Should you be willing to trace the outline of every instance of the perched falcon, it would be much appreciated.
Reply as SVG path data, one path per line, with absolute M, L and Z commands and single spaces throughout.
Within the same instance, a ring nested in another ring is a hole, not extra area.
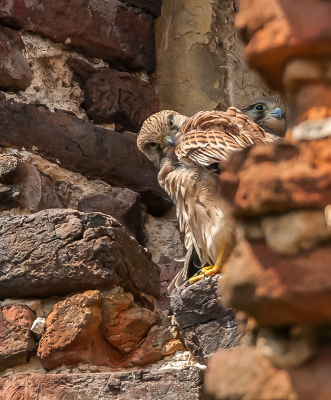
M 259 143 L 264 144 L 278 140 L 279 136 L 272 133 L 266 132 L 240 111 L 232 107 L 225 112 L 217 111 L 202 111 L 189 118 L 181 115 L 175 111 L 165 110 L 153 115 L 145 121 L 138 136 L 137 143 L 138 147 L 160 170 L 158 177 L 159 183 L 169 194 L 176 206 L 181 231 L 185 231 L 185 245 L 190 249 L 194 248 L 202 264 L 208 263 L 210 267 L 203 268 L 201 273 L 190 279 L 191 284 L 206 275 L 212 275 L 220 271 L 223 262 L 231 253 L 236 243 L 236 223 L 230 212 L 230 206 L 223 198 L 219 183 L 219 176 L 209 169 L 229 157 L 230 153 Z M 176 279 L 175 285 L 180 286 L 186 278 L 187 271 L 183 271 Z M 278 119 L 278 110 L 277 115 L 273 118 Z

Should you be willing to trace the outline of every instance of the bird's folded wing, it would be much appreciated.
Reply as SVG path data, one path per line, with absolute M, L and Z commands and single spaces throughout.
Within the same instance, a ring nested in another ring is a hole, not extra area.
M 226 112 L 214 111 L 203 111 L 199 112 L 187 120 L 181 128 L 182 134 L 181 142 L 176 146 L 176 154 L 179 158 L 188 157 L 193 161 L 201 165 L 207 166 L 221 161 L 227 159 L 230 153 L 260 143 L 267 143 L 275 140 L 274 136 L 267 133 L 236 108 L 230 107 Z

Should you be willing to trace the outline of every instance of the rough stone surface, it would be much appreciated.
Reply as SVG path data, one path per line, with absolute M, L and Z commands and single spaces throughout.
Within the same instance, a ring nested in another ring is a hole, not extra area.
M 88 120 L 85 110 L 81 109 L 81 104 L 84 100 L 83 93 L 77 82 L 72 79 L 73 72 L 66 63 L 67 59 L 73 54 L 69 51 L 64 49 L 64 45 L 51 42 L 50 40 L 32 33 L 22 32 L 21 34 L 25 46 L 24 55 L 33 72 L 33 78 L 30 85 L 26 89 L 15 92 L 5 92 L 6 98 L 14 99 L 17 102 L 34 104 L 36 105 L 43 104 L 53 111 L 57 109 L 65 110 L 84 120 Z M 100 60 L 94 59 L 89 62 L 96 67 L 106 65 Z
M 156 324 L 157 318 L 155 314 L 150 310 L 134 305 L 132 295 L 128 294 L 117 294 L 107 296 L 103 303 L 103 313 L 104 317 L 103 322 L 103 329 L 105 337 L 109 343 L 123 354 L 129 353 L 132 349 L 138 345 L 152 326 Z
M 120 288 L 113 288 L 107 292 L 91 291 L 69 297 L 63 301 L 56 304 L 46 321 L 46 330 L 41 339 L 38 350 L 38 354 L 44 367 L 48 370 L 58 367 L 64 364 L 71 365 L 79 362 L 112 367 L 128 367 L 138 365 L 143 365 L 160 360 L 166 355 L 173 353 L 177 350 L 185 350 L 178 337 L 176 329 L 161 324 L 157 314 L 145 308 L 139 307 L 134 301 L 131 293 L 126 293 Z
M 86 2 L 82 0 L 74 0 L 68 3 L 64 0 L 58 1 L 40 1 L 36 7 L 33 3 L 22 3 L 18 0 L 1 0 L 1 6 L 0 19 L 3 23 L 42 35 L 57 43 L 62 42 L 89 57 L 95 57 L 104 59 L 116 66 L 120 67 L 124 66 L 133 69 L 143 69 L 153 73 L 155 65 L 154 26 L 152 17 L 144 13 L 138 13 L 116 0 L 108 0 L 100 3 L 92 0 Z
M 53 163 L 39 155 L 37 151 L 33 151 L 19 150 L 11 148 L 2 148 L 3 155 L 0 159 L 0 166 L 3 159 L 6 166 L 13 161 L 9 160 L 14 160 L 15 165 L 22 161 L 22 165 L 28 163 L 33 165 L 43 176 L 49 178 L 56 186 L 58 195 L 64 207 L 67 208 L 78 209 L 78 204 L 83 198 L 98 195 L 108 195 L 114 188 L 105 182 L 98 179 L 92 180 L 78 173 L 75 173 L 61 167 L 56 163 Z M 17 179 L 17 167 L 12 167 L 13 171 L 10 180 L 5 182 L 8 184 L 13 183 L 13 180 Z
M 158 184 L 154 165 L 139 151 L 136 145 L 136 136 L 130 133 L 121 133 L 96 127 L 73 116 L 63 112 L 53 113 L 43 107 L 37 107 L 32 105 L 20 104 L 7 99 L 2 95 L 0 99 L 0 117 L 2 121 L 0 129 L 0 145 L 6 146 L 23 147 L 30 149 L 34 146 L 42 154 L 53 161 L 57 160 L 65 167 L 75 172 L 79 172 L 90 177 L 98 177 L 111 184 L 130 187 L 140 193 L 143 201 L 152 213 L 159 214 L 167 210 L 171 204 L 168 197 Z M 127 157 L 131 162 L 126 162 Z
M 36 351 L 36 344 L 32 334 L 29 330 L 31 327 L 36 316 L 27 306 L 19 305 L 8 305 L 0 307 L 0 370 L 22 364 L 26 363 L 28 358 L 34 355 Z
M 12 184 L 16 176 L 17 172 L 18 165 L 19 163 L 17 158 L 13 156 L 7 156 L 5 155 L 0 157 L 0 180 L 1 184 Z
M 10 297 L 33 296 L 49 297 L 53 295 L 63 295 L 74 291 L 105 287 L 120 284 L 139 297 L 141 292 L 157 298 L 159 294 L 159 267 L 151 261 L 149 256 L 116 220 L 103 214 L 94 213 L 86 214 L 71 210 L 46 210 L 38 213 L 26 216 L 9 217 L 0 219 L 0 257 L 1 261 L 0 266 L 1 275 L 0 280 L 0 288 L 1 298 Z
M 119 0 L 122 2 L 130 6 L 138 7 L 144 10 L 145 12 L 150 13 L 155 17 L 156 17 L 160 16 L 161 12 L 161 10 L 162 0 Z
M 22 51 L 24 48 L 24 44 L 20 35 L 16 32 L 8 28 L 0 26 L 0 88 L 12 90 L 23 90 L 29 86 L 33 76 L 29 65 L 23 55 Z
M 238 343 L 238 333 L 236 327 L 234 312 L 221 306 L 219 297 L 217 291 L 217 286 L 220 276 L 217 276 L 208 278 L 191 285 L 188 282 L 184 285 L 171 293 L 171 308 L 179 328 L 182 337 L 186 347 L 190 350 L 195 358 L 201 362 L 206 362 L 210 356 L 220 349 L 224 349 L 232 347 Z
M 0 190 L 3 194 L 3 200 L 0 205 L 0 209 L 9 211 L 0 211 L 1 215 L 27 214 L 50 208 L 71 208 L 86 212 L 101 212 L 114 217 L 142 244 L 146 241 L 144 226 L 146 216 L 145 207 L 142 203 L 140 195 L 130 189 L 114 187 L 100 180 L 90 180 L 79 174 L 66 170 L 36 154 L 25 151 L 16 151 L 12 149 L 2 149 L 3 153 L 0 157 Z M 12 196 L 5 197 L 9 192 Z M 8 185 L 1 186 L 2 182 Z
M 216 354 L 209 360 L 208 367 L 205 378 L 204 390 L 210 400 L 223 400 L 234 399 L 257 400 L 298 400 L 299 398 L 291 383 L 291 379 L 288 372 L 274 368 L 270 364 L 266 359 L 261 357 L 254 348 L 244 348 L 238 347 L 224 352 L 220 352 Z
M 59 359 L 60 365 L 66 361 L 70 364 L 80 361 L 77 353 L 81 353 L 80 358 L 84 361 L 84 355 L 89 352 L 85 341 L 92 336 L 97 340 L 98 328 L 101 322 L 102 318 L 100 306 L 101 302 L 101 293 L 98 291 L 90 291 L 80 295 L 76 295 L 56 304 L 52 312 L 47 319 L 45 332 L 39 344 L 38 355 L 41 359 L 43 366 L 47 369 L 56 367 Z M 99 358 L 102 353 L 99 347 L 94 346 L 93 351 Z M 69 350 L 71 354 L 76 352 L 76 354 L 66 357 L 66 350 Z M 77 348 L 82 341 L 85 345 L 78 349 Z M 77 345 L 74 347 L 69 345 L 73 342 Z
M 238 245 L 224 267 L 224 277 L 220 282 L 220 291 L 223 296 L 222 300 L 224 304 L 246 312 L 255 318 L 258 323 L 263 326 L 278 326 L 297 323 L 322 323 L 331 321 L 330 307 L 331 301 L 331 284 L 329 270 L 329 262 L 331 255 L 331 244 L 321 246 L 314 250 L 296 257 L 286 258 L 280 256 L 275 253 L 263 242 L 251 242 L 241 241 Z
M 180 371 L 172 369 L 156 371 L 140 370 L 124 372 L 89 374 L 49 374 L 45 375 L 37 374 L 24 374 L 14 375 L 8 378 L 0 378 L 0 396 L 5 396 L 14 400 L 21 400 L 36 399 L 41 396 L 46 400 L 57 398 L 74 398 L 78 397 L 82 400 L 117 400 L 138 399 L 153 400 L 157 399 L 168 400 L 203 400 L 201 393 L 201 384 L 203 380 L 203 371 L 195 367 L 188 367 Z
M 161 256 L 157 263 L 160 268 L 160 297 L 156 304 L 157 308 L 166 311 L 170 309 L 170 299 L 167 293 L 167 289 L 169 285 L 178 272 L 183 268 L 185 262 L 179 262 L 170 258 L 167 256 Z
M 146 82 L 128 73 L 118 71 L 111 69 L 105 69 L 97 70 L 86 63 L 78 59 L 71 59 L 67 62 L 73 70 L 84 93 L 84 108 L 91 119 L 97 124 L 115 124 L 116 131 L 122 131 L 127 130 L 133 132 L 138 132 L 146 119 L 151 115 L 159 111 L 159 103 L 158 98 L 153 88 Z
M 175 215 L 175 208 L 173 208 L 162 217 L 154 217 L 148 214 L 145 227 L 148 240 L 146 246 L 151 253 L 154 262 L 158 262 L 161 256 L 166 256 L 175 259 L 182 259 L 186 252 L 186 250 L 182 242 L 179 230 L 178 221 Z
M 4 154 L 0 156 L 0 191 L 1 203 L 0 208 L 2 215 L 6 215 L 5 211 L 13 215 L 16 213 L 33 213 L 48 208 L 64 208 L 54 184 L 48 177 L 43 175 L 30 163 L 15 156 Z
M 160 109 L 172 109 L 189 116 L 203 109 L 212 109 L 217 106 L 223 110 L 231 106 L 240 107 L 253 98 L 259 97 L 263 92 L 267 93 L 269 89 L 261 82 L 260 78 L 245 65 L 242 59 L 243 46 L 234 27 L 234 16 L 238 6 L 237 1 L 227 0 L 208 2 L 204 0 L 180 0 L 175 2 L 164 1 L 162 7 L 162 15 L 156 22 L 157 69 L 153 76 L 153 83 L 160 100 Z
M 36 373 L 45 374 L 46 370 L 42 367 L 39 357 L 35 356 L 36 357 L 31 357 L 27 363 L 21 364 L 11 368 L 7 368 L 7 369 L 0 372 L 0 377 L 7 378 L 11 375 L 14 374 L 27 373 L 25 372 L 32 373 Z
M 225 172 L 220 175 L 224 195 L 234 207 L 234 212 L 239 216 L 256 215 L 271 212 L 306 208 L 322 208 L 331 203 L 331 145 L 331 138 L 321 140 L 306 142 L 295 145 L 282 143 L 265 146 L 256 146 L 250 150 L 234 155 L 225 168 Z M 252 191 L 252 186 L 259 189 Z
M 20 203 L 19 200 L 19 190 L 18 186 L 14 185 L 0 185 L 0 211 L 9 210 L 13 208 L 18 207 Z
M 245 49 L 245 56 L 251 67 L 256 68 L 272 88 L 278 90 L 283 88 L 282 77 L 285 65 L 289 59 L 312 57 L 327 57 L 330 53 L 331 30 L 328 20 L 331 10 L 331 5 L 325 1 L 316 2 L 312 0 L 296 0 L 289 2 L 281 0 L 273 0 L 268 3 L 268 7 L 262 9 L 259 0 L 241 0 L 239 12 L 236 18 L 236 24 L 248 45 Z
M 29 361 L 25 364 L 10 368 L 0 371 L 0 377 L 8 377 L 13 374 L 26 373 L 55 374 L 66 374 L 73 373 L 71 374 L 88 373 L 111 373 L 119 370 L 123 371 L 123 369 L 116 369 L 113 367 L 103 366 L 80 362 L 76 364 L 64 365 L 64 364 L 49 371 L 44 370 L 39 357 L 35 356 L 30 358 Z M 163 359 L 149 365 L 143 367 L 144 371 L 152 373 L 170 369 L 182 370 L 191 367 L 196 367 L 200 369 L 205 370 L 207 367 L 195 362 L 189 351 L 175 351 L 177 352 L 164 357 Z M 141 368 L 137 366 L 124 370 L 126 372 L 134 373 Z
M 137 239 L 139 243 L 143 242 L 145 238 L 143 231 L 145 216 L 145 211 L 139 194 L 129 189 L 115 188 L 108 194 L 100 194 L 84 197 L 78 202 L 78 210 L 85 212 L 100 212 L 114 217 Z

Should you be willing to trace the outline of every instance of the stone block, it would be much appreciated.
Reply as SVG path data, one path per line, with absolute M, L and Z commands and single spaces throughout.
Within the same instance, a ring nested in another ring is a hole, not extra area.
M 71 210 L 58 210 L 52 209 L 29 215 L 4 218 L 0 219 L 0 288 L 1 298 L 9 297 L 14 298 L 25 296 L 48 297 L 55 295 L 64 295 L 72 292 L 111 286 L 121 284 L 129 291 L 142 300 L 141 293 L 157 298 L 159 294 L 159 267 L 151 261 L 149 256 L 116 220 L 103 214 L 95 213 L 86 214 Z
M 22 39 L 19 33 L 6 27 L 0 26 L 0 88 L 13 91 L 23 90 L 27 88 L 32 81 L 33 75 L 28 63 L 23 55 L 22 51 L 25 47 Z
M 260 326 L 279 326 L 298 323 L 331 323 L 331 277 L 329 272 L 331 252 L 331 244 L 322 245 L 315 250 L 293 257 L 282 257 L 273 251 L 263 242 L 255 242 L 249 243 L 243 240 L 238 244 L 233 253 L 226 263 L 224 269 L 224 277 L 220 282 L 220 290 L 223 304 L 246 312 L 255 319 Z
M 136 13 L 134 9 L 128 8 L 122 3 L 116 0 L 108 0 L 100 2 L 89 0 L 73 0 L 68 3 L 66 0 L 41 0 L 36 7 L 33 3 L 23 3 L 19 0 L 1 0 L 0 21 L 11 26 L 36 33 L 48 38 L 57 43 L 65 43 L 71 48 L 89 57 L 94 57 L 106 60 L 116 67 L 125 67 L 134 70 L 146 70 L 153 73 L 155 66 L 154 25 L 152 17 L 142 12 Z
M 161 214 L 171 207 L 170 199 L 159 185 L 157 179 L 157 172 L 154 166 L 138 149 L 136 143 L 136 135 L 129 133 L 120 133 L 110 130 L 97 127 L 74 116 L 64 112 L 53 113 L 43 107 L 37 107 L 33 105 L 17 103 L 11 100 L 6 100 L 5 96 L 0 94 L 0 118 L 2 122 L 0 129 L 0 145 L 30 149 L 35 146 L 41 154 L 47 158 L 57 162 L 71 171 L 78 172 L 90 178 L 97 177 L 108 183 L 120 186 L 128 187 L 139 192 L 150 213 Z
M 84 107 L 90 118 L 97 124 L 115 124 L 116 131 L 122 131 L 127 130 L 133 132 L 138 132 L 146 119 L 151 115 L 159 111 L 159 101 L 154 89 L 146 82 L 126 72 L 122 72 L 110 69 L 105 69 L 97 70 L 90 66 L 86 63 L 78 59 L 70 58 L 69 63 L 75 74 L 84 93 L 85 102 Z
M 232 105 L 240 108 L 254 98 L 258 98 L 269 90 L 253 70 L 248 68 L 242 61 L 243 44 L 234 25 L 234 21 L 239 1 L 227 0 L 208 2 L 204 0 L 186 0 L 174 2 L 163 1 L 161 17 L 156 20 L 155 34 L 157 53 L 157 72 L 152 76 L 154 88 L 156 87 L 160 102 L 160 109 L 173 109 L 184 115 L 190 116 L 203 109 L 210 110 L 216 108 L 224 111 Z
M 55 305 L 51 313 L 46 320 L 46 330 L 40 341 L 38 351 L 42 364 L 48 371 L 64 364 L 69 365 L 80 363 L 89 363 L 94 365 L 112 367 L 130 367 L 140 365 L 144 365 L 158 361 L 166 355 L 173 353 L 177 350 L 185 350 L 177 335 L 177 331 L 170 327 L 163 325 L 155 313 L 145 308 L 139 306 L 134 302 L 132 294 L 124 292 L 121 288 L 117 287 L 102 293 L 96 290 L 87 292 L 69 297 Z
M 157 323 L 157 317 L 153 312 L 147 309 L 139 307 L 134 304 L 132 295 L 119 293 L 115 293 L 104 296 L 106 297 L 103 301 L 103 322 L 102 329 L 106 338 L 109 343 L 123 354 L 129 353 L 145 336 L 151 327 Z
M 0 308 L 0 370 L 26 363 L 28 359 L 36 353 L 36 343 L 30 329 L 36 316 L 27 306 L 19 305 L 6 305 L 1 307 Z
M 260 0 L 241 0 L 239 13 L 236 18 L 236 24 L 247 44 L 244 54 L 250 66 L 254 68 L 264 77 L 271 88 L 278 90 L 283 89 L 283 74 L 286 63 L 296 58 L 326 57 L 330 55 L 331 31 L 329 20 L 331 12 L 331 4 L 322 1 L 317 3 L 313 0 L 296 0 L 289 2 L 281 0 L 272 0 L 268 2 L 268 7 L 261 7 Z
M 182 338 L 187 349 L 190 350 L 196 360 L 206 363 L 210 356 L 220 349 L 224 349 L 232 347 L 237 344 L 239 337 L 236 327 L 234 312 L 222 306 L 217 291 L 217 286 L 220 276 L 206 278 L 190 286 L 188 282 L 179 288 L 172 291 L 170 300 L 171 310 L 176 320 Z
M 256 146 L 249 150 L 234 154 L 225 167 L 225 172 L 221 173 L 220 177 L 224 195 L 233 207 L 235 215 L 242 217 L 296 209 L 322 208 L 331 203 L 331 137 L 323 139 L 300 143 L 295 145 L 287 143 L 282 143 L 265 146 Z
M 306 251 L 312 250 L 320 243 L 331 241 L 331 232 L 328 228 L 323 210 L 300 210 L 276 215 L 270 215 L 262 218 L 262 229 L 264 233 L 266 242 L 271 249 L 281 255 L 286 256 L 294 256 Z
M 78 210 L 84 212 L 100 212 L 104 214 L 110 215 L 118 220 L 141 244 L 144 240 L 144 234 L 143 230 L 144 222 L 145 210 L 141 200 L 141 196 L 137 193 L 129 189 L 114 188 L 109 194 L 98 194 L 84 197 L 79 200 L 78 205 Z

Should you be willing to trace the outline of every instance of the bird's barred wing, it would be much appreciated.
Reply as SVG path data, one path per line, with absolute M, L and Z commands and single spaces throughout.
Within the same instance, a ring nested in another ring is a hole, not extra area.
M 230 107 L 226 112 L 214 111 L 203 111 L 199 112 L 187 120 L 183 125 L 181 129 L 181 141 L 176 148 L 176 154 L 180 159 L 186 157 L 201 165 L 207 166 L 221 161 L 227 159 L 230 153 L 260 143 L 265 143 L 274 141 L 276 137 L 267 133 L 236 108 Z

